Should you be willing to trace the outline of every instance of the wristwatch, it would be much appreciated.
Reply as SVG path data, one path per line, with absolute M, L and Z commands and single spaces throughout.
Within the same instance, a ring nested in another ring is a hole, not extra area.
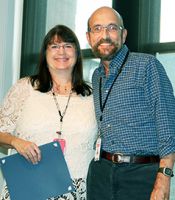
M 174 176 L 173 171 L 172 169 L 165 167 L 160 167 L 158 170 L 158 172 L 163 173 L 165 176 L 172 177 Z

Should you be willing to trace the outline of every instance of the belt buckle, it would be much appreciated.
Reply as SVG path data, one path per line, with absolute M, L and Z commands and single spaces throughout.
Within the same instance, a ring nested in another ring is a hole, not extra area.
M 122 159 L 123 154 L 121 153 L 114 153 L 112 156 L 112 162 L 115 163 L 120 163 L 124 162 L 123 157 Z

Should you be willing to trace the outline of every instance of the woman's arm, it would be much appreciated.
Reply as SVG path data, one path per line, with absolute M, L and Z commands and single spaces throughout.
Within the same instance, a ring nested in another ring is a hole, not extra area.
M 40 161 L 41 157 L 40 151 L 36 144 L 32 143 L 34 142 L 27 141 L 16 136 L 15 133 L 16 125 L 19 117 L 23 108 L 24 103 L 29 96 L 30 94 L 30 86 L 29 79 L 27 78 L 23 78 L 18 81 L 9 91 L 6 96 L 2 105 L 0 108 L 0 145 L 7 148 L 14 148 L 14 149 L 28 160 L 35 164 L 39 161 Z
M 41 159 L 41 154 L 40 150 L 36 144 L 32 142 L 21 139 L 8 133 L 2 132 L 0 132 L 0 143 L 3 147 L 10 148 L 14 148 L 17 152 L 23 156 L 29 161 L 30 161 L 34 164 L 37 164 Z

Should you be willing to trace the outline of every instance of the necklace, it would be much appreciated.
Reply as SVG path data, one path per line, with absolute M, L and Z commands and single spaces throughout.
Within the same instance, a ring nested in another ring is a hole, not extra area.
M 54 86 L 52 87 L 54 87 L 54 91 L 60 94 L 68 94 L 69 91 L 71 87 L 71 82 L 69 82 L 63 85 L 58 84 L 56 81 L 52 81 L 54 82 Z
M 57 108 L 58 113 L 60 118 L 60 131 L 56 131 L 56 132 L 60 137 L 62 133 L 62 131 L 63 119 L 66 113 L 68 107 L 72 92 L 72 91 L 71 89 L 67 100 L 67 101 L 66 105 L 63 111 L 64 112 L 61 112 L 60 107 L 58 102 L 54 91 L 52 91 L 54 101 Z

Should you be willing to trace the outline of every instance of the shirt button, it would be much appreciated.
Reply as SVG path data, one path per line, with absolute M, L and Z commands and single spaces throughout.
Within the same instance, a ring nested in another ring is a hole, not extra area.
M 107 126 L 108 128 L 112 126 L 110 125 L 109 123 Z
M 107 93 L 108 93 L 108 90 L 104 91 Z

